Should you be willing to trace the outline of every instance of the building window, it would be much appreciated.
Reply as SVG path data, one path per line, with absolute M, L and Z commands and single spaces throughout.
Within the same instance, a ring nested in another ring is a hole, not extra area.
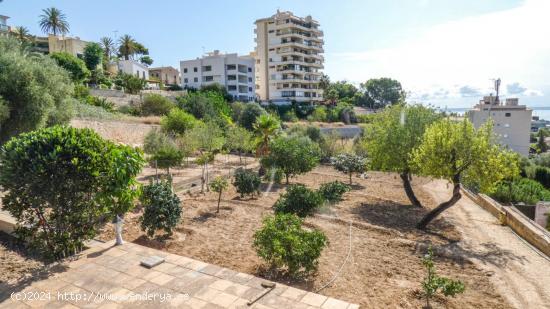
M 250 67 L 248 67 L 248 72 L 252 72 L 252 68 Z
M 203 66 L 202 69 L 204 72 L 208 72 L 212 70 L 212 68 L 209 64 L 208 66 Z
M 188 83 L 188 78 L 184 78 L 184 83 Z
M 184 68 L 183 72 L 186 73 L 188 72 L 188 69 L 186 68 Z
M 252 78 L 250 77 L 248 77 L 248 82 L 252 82 Z
M 254 91 L 252 89 L 252 87 L 248 87 L 248 91 L 250 92 Z
M 511 117 L 511 113 L 505 113 L 505 117 Z
M 237 89 L 236 85 L 229 85 L 228 87 L 228 91 L 236 91 Z
M 203 79 L 204 82 L 209 82 L 213 81 L 213 76 L 204 76 Z
M 193 71 L 196 72 L 198 72 L 198 68 L 196 67 L 194 67 Z
M 236 70 L 236 65 L 232 64 L 228 64 L 230 65 L 227 65 L 227 70 Z
M 198 77 L 194 77 L 194 82 L 197 83 L 198 81 Z

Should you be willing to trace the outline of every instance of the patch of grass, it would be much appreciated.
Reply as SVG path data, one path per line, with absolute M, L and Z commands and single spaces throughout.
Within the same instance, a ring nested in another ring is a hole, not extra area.
M 122 118 L 121 114 L 109 112 L 104 109 L 100 107 L 95 106 L 83 103 L 77 102 L 75 105 L 75 111 L 74 116 L 75 118 L 88 119 L 111 120 L 119 120 Z

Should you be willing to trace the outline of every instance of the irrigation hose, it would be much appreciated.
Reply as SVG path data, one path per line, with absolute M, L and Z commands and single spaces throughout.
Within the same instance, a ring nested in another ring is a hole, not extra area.
M 338 277 L 340 275 L 343 268 L 349 259 L 351 255 L 352 249 L 352 221 L 349 221 L 350 225 L 349 226 L 349 246 L 348 253 L 344 261 L 340 267 L 339 268 L 337 272 L 332 278 L 331 280 L 330 280 L 321 287 L 319 289 L 315 290 L 315 293 L 317 293 L 324 289 L 333 283 Z

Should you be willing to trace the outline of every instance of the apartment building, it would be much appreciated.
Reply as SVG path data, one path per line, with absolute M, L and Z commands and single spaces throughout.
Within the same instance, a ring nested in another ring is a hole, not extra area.
M 120 72 L 136 76 L 137 77 L 145 80 L 149 80 L 149 70 L 147 66 L 139 62 L 132 59 L 128 59 L 130 60 L 119 60 L 117 64 L 118 70 Z
M 532 114 L 532 110 L 523 105 L 519 105 L 519 100 L 516 98 L 507 98 L 503 104 L 497 97 L 491 96 L 485 96 L 480 102 L 465 114 L 477 129 L 490 118 L 493 122 L 493 130 L 501 144 L 518 153 L 525 156 L 529 155 L 530 143 L 530 135 Z
M 7 25 L 7 21 L 10 17 L 2 15 L 0 15 L 0 36 L 8 35 L 10 31 L 10 27 Z
M 242 101 L 253 101 L 256 99 L 254 85 L 254 58 L 251 56 L 240 56 L 235 53 L 227 54 L 221 53 L 217 50 L 208 53 L 203 57 L 192 60 L 185 60 L 180 62 L 180 69 L 183 88 L 199 88 L 204 85 L 209 85 L 217 83 L 225 87 L 229 93 L 237 100 Z
M 181 85 L 181 82 L 180 73 L 176 68 L 169 66 L 165 67 L 163 67 L 149 68 L 149 76 L 152 78 L 158 79 L 160 81 L 165 85 Z
M 255 24 L 256 46 L 255 50 L 256 70 L 256 93 L 260 100 L 276 103 L 304 102 L 319 101 L 323 100 L 322 91 L 319 86 L 324 60 L 323 55 L 323 33 L 319 28 L 319 23 L 310 16 L 303 18 L 295 16 L 292 12 L 278 12 L 270 17 L 256 20 Z

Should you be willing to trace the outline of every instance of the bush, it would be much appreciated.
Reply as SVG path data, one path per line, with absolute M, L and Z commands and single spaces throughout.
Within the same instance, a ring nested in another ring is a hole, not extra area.
M 0 185 L 7 193 L 2 199 L 3 209 L 8 211 L 18 221 L 15 233 L 20 239 L 25 239 L 31 248 L 47 257 L 56 259 L 64 257 L 82 248 L 83 242 L 94 237 L 105 218 L 123 214 L 133 207 L 133 201 L 137 194 L 133 188 L 137 185 L 135 178 L 142 168 L 143 160 L 141 153 L 130 147 L 116 144 L 102 138 L 91 129 L 80 129 L 56 126 L 19 135 L 6 143 L 0 151 Z
M 178 97 L 178 106 L 198 119 L 202 119 L 206 121 L 214 121 L 218 123 L 218 125 L 226 124 L 230 119 L 231 108 L 225 100 L 224 97 L 217 92 L 210 91 L 206 92 L 202 92 L 190 93 L 186 96 Z
M 326 236 L 319 230 L 307 231 L 302 229 L 302 220 L 293 214 L 276 214 L 278 215 L 266 217 L 263 221 L 263 227 L 254 233 L 254 241 L 253 245 L 258 255 L 273 267 L 281 268 L 285 267 L 289 274 L 293 276 L 304 275 L 310 274 L 316 270 L 318 265 L 318 260 L 324 247 L 328 244 Z
M 166 134 L 157 128 L 152 128 L 147 134 L 144 139 L 144 144 L 143 148 L 145 153 L 149 154 L 153 154 L 161 149 L 161 148 L 166 147 L 167 144 L 174 144 L 171 138 Z
M 120 89 L 121 87 L 127 93 L 132 94 L 136 94 L 140 92 L 146 85 L 146 81 L 131 74 L 119 73 L 114 80 L 115 85 Z
M 525 178 L 521 178 L 513 181 L 504 181 L 497 184 L 496 188 L 490 195 L 490 196 L 502 203 L 517 203 L 521 202 L 529 205 L 533 205 L 540 201 L 550 201 L 550 191 L 545 189 L 541 184 L 533 180 Z
M 550 168 L 550 153 L 544 153 L 542 154 L 538 154 L 534 156 L 531 160 L 535 165 L 539 165 L 545 167 Z
M 257 173 L 240 168 L 236 170 L 234 178 L 234 185 L 236 188 L 237 193 L 239 193 L 241 198 L 245 196 L 245 195 L 249 195 L 254 196 L 255 193 L 259 193 L 259 189 L 261 182 L 261 180 Z
M 157 230 L 164 230 L 168 237 L 172 235 L 172 229 L 178 225 L 181 219 L 182 213 L 181 202 L 177 195 L 172 190 L 171 183 L 166 181 L 162 181 L 157 183 L 152 183 L 144 187 L 140 200 L 144 208 L 143 215 L 140 220 L 141 224 L 141 229 L 146 232 L 149 237 L 153 237 Z
M 327 121 L 327 108 L 323 106 L 317 106 L 313 111 L 311 115 L 309 115 L 307 119 L 310 121 L 323 122 Z
M 325 183 L 321 185 L 318 191 L 325 200 L 331 203 L 338 202 L 342 200 L 342 195 L 351 190 L 350 186 L 339 181 L 332 181 L 334 182 Z
M 92 96 L 88 96 L 84 101 L 85 103 L 93 106 L 100 107 L 109 112 L 113 112 L 115 107 L 114 103 L 110 102 L 105 98 L 101 98 Z
M 262 114 L 266 113 L 264 109 L 257 103 L 249 103 L 244 105 L 244 107 L 240 113 L 238 119 L 239 126 L 240 125 L 248 130 L 253 130 L 257 118 Z
M 422 258 L 422 263 L 426 269 L 427 275 L 422 283 L 422 285 L 426 298 L 427 308 L 431 308 L 430 303 L 431 298 L 440 290 L 444 296 L 453 296 L 464 292 L 465 288 L 464 284 L 458 280 L 454 280 L 444 277 L 437 275 L 435 267 L 433 260 L 433 252 L 430 246 L 427 254 Z
M 148 116 L 152 115 L 161 116 L 167 115 L 175 106 L 173 102 L 167 98 L 161 95 L 157 94 L 150 94 L 145 96 L 141 105 L 141 112 L 143 116 Z
M 298 118 L 294 109 L 290 110 L 289 110 L 282 115 L 281 116 L 281 120 L 287 122 L 297 122 L 298 120 Z
M 181 166 L 184 156 L 183 152 L 173 143 L 170 142 L 163 145 L 154 153 L 150 159 L 151 163 L 156 167 L 161 168 L 165 168 L 170 175 L 170 167 Z
M 130 105 L 126 105 L 118 107 L 117 111 L 120 113 L 138 117 L 139 116 L 141 116 L 141 110 L 137 107 Z
M 30 55 L 21 49 L 21 45 L 16 39 L 0 36 L 0 97 L 3 118 L 0 122 L 0 145 L 11 137 L 19 134 L 51 125 L 67 123 L 72 117 L 76 100 L 72 98 L 74 87 L 67 71 L 60 67 L 50 57 L 38 55 Z
M 539 166 L 535 168 L 535 172 L 534 179 L 535 180 L 542 184 L 546 189 L 550 189 L 550 168 Z
M 271 168 L 280 168 L 285 174 L 287 185 L 289 182 L 289 177 L 291 177 L 311 171 L 318 164 L 320 157 L 320 150 L 318 145 L 306 137 L 294 136 L 285 137 L 283 136 L 277 138 L 270 143 L 270 151 L 267 156 L 261 159 L 261 163 L 264 167 Z
M 319 193 L 312 190 L 301 184 L 293 184 L 288 187 L 286 192 L 282 194 L 273 206 L 276 213 L 292 213 L 297 215 L 300 217 L 305 217 L 313 213 L 323 202 L 323 197 Z
M 163 130 L 168 133 L 181 135 L 190 129 L 191 129 L 197 124 L 197 120 L 190 114 L 178 108 L 173 108 L 166 116 L 162 117 L 161 122 L 161 126 Z
M 352 183 L 352 177 L 353 173 L 361 173 L 366 172 L 367 168 L 367 159 L 360 156 L 353 154 L 345 153 L 336 156 L 330 160 L 336 170 L 345 173 L 349 175 L 349 180 L 351 186 Z
M 68 72 L 74 82 L 79 83 L 90 77 L 90 71 L 88 70 L 84 61 L 76 57 L 71 54 L 64 52 L 55 52 L 48 55 L 55 60 L 57 64 Z

